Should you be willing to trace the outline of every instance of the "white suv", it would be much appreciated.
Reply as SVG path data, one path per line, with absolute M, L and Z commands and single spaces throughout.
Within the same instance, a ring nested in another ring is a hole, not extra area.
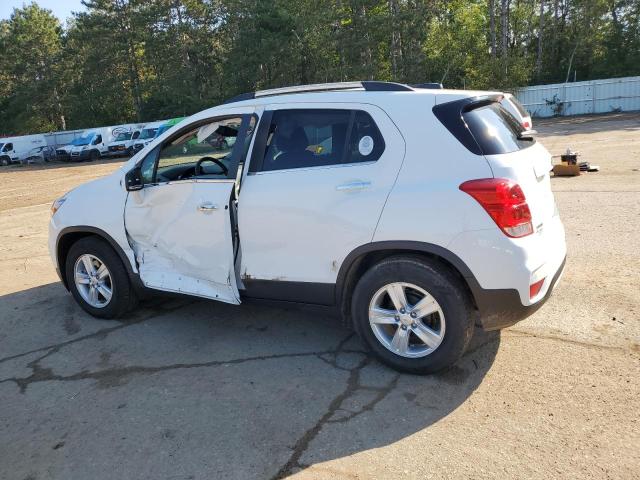
M 501 93 L 424 89 L 386 82 L 352 82 L 270 90 L 246 94 L 188 118 L 153 141 L 115 173 L 79 187 L 53 203 L 50 227 L 50 252 L 63 283 L 87 312 L 102 318 L 118 318 L 134 306 L 137 298 L 150 289 L 181 293 L 237 304 L 247 298 L 305 303 L 333 307 L 379 359 L 397 369 L 417 373 L 432 372 L 452 364 L 464 353 L 476 323 L 489 331 L 509 326 L 531 314 L 548 298 L 563 269 L 566 252 L 564 232 L 550 187 L 550 154 L 499 104 Z

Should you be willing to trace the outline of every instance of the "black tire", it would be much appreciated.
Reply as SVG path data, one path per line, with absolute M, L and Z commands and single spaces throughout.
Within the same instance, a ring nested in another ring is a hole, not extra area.
M 94 161 L 98 160 L 100 158 L 100 154 L 99 151 L 95 150 L 92 150 L 90 153 L 89 161 L 93 162 Z
M 0 159 L 0 164 L 3 166 L 9 166 L 11 162 L 9 158 L 8 157 L 4 157 Z
M 416 374 L 429 374 L 453 365 L 464 353 L 472 337 L 476 314 L 467 292 L 453 273 L 441 263 L 411 256 L 390 257 L 370 268 L 361 278 L 354 289 L 351 312 L 354 328 L 364 343 L 381 362 L 399 371 Z M 424 357 L 414 358 L 407 358 L 394 353 L 385 347 L 378 339 L 374 333 L 369 322 L 369 305 L 376 292 L 384 286 L 396 282 L 405 282 L 413 284 L 425 290 L 433 296 L 440 306 L 445 317 L 446 329 L 441 343 L 434 351 Z
M 76 302 L 87 312 L 93 316 L 105 319 L 118 319 L 137 305 L 137 297 L 133 289 L 127 272 L 119 256 L 107 242 L 96 236 L 83 237 L 72 245 L 68 253 L 65 263 L 65 273 L 68 286 Z M 112 297 L 108 304 L 99 308 L 94 307 L 85 301 L 78 290 L 74 278 L 74 269 L 77 259 L 84 254 L 91 254 L 98 258 L 105 264 L 111 275 Z

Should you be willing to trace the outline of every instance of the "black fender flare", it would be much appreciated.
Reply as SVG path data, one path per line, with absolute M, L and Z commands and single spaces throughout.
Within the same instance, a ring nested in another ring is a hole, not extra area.
M 94 235 L 99 236 L 111 246 L 121 259 L 129 277 L 135 285 L 141 285 L 139 275 L 134 271 L 130 261 L 123 249 L 108 233 L 103 230 L 96 227 L 83 225 L 65 227 L 59 233 L 56 240 L 56 267 L 64 286 L 68 289 L 65 271 L 66 254 L 71 244 L 67 245 L 64 239 L 70 235 L 74 238 L 80 238 L 85 236 Z M 61 256 L 64 256 L 65 262 L 61 262 Z
M 340 268 L 337 276 L 335 294 L 337 307 L 342 305 L 345 285 L 351 268 L 356 264 L 357 260 L 367 254 L 375 252 L 394 251 L 413 252 L 426 254 L 443 259 L 457 270 L 466 282 L 473 296 L 474 302 L 477 302 L 479 294 L 482 289 L 471 270 L 459 257 L 449 250 L 441 246 L 425 242 L 415 241 L 391 240 L 385 241 L 372 242 L 356 248 L 347 255 Z

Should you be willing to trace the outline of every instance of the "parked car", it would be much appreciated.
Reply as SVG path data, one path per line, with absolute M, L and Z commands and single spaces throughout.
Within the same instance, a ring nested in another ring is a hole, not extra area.
M 37 147 L 45 147 L 47 143 L 44 135 L 36 134 L 16 137 L 4 138 L 0 139 L 0 164 L 6 166 L 15 163 L 19 163 L 26 159 L 30 152 Z
M 546 302 L 563 270 L 566 252 L 564 229 L 550 187 L 551 155 L 500 105 L 501 93 L 411 88 L 401 84 L 367 81 L 297 87 L 250 93 L 194 115 L 164 133 L 112 174 L 79 187 L 53 202 L 48 245 L 61 280 L 82 308 L 98 318 L 119 318 L 135 306 L 137 298 L 151 290 L 177 292 L 239 305 L 246 298 L 315 304 L 334 309 L 381 361 L 403 372 L 429 373 L 453 364 L 466 351 L 476 323 L 486 330 L 502 329 L 528 316 Z M 220 150 L 219 135 L 232 140 L 226 150 Z
M 32 163 L 45 163 L 55 159 L 56 157 L 56 152 L 54 148 L 50 146 L 40 146 L 32 149 L 26 154 L 22 162 L 27 164 Z
M 509 93 L 505 93 L 501 102 L 502 106 L 510 113 L 515 117 L 525 130 L 532 130 L 533 128 L 532 120 L 530 114 L 522 104 L 518 101 L 516 97 Z
M 67 145 L 59 146 L 56 149 L 56 159 L 59 161 L 67 162 L 71 160 L 71 156 L 70 151 L 76 146 L 86 144 L 86 139 L 83 135 L 79 137 L 75 138 Z

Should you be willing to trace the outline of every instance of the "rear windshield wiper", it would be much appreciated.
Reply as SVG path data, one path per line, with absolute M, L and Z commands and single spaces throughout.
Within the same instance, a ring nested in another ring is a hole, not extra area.
M 535 136 L 538 132 L 535 130 L 524 130 L 520 132 L 519 132 L 517 136 L 519 140 L 529 141 L 533 141 Z

